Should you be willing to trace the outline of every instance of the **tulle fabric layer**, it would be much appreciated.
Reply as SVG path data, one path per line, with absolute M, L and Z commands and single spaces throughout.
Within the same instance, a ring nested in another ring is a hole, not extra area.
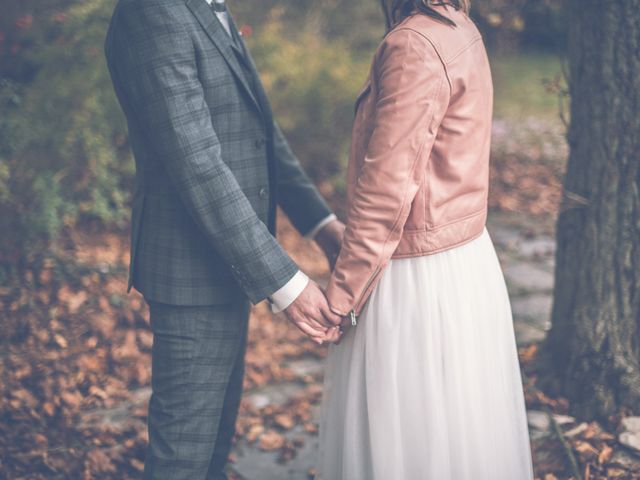
M 447 251 L 427 256 L 391 261 L 359 319 L 358 326 L 347 334 L 340 345 L 332 347 L 327 361 L 321 423 L 318 478 L 324 480 L 527 480 L 533 479 L 527 422 L 510 305 L 503 275 L 489 233 L 485 230 L 481 236 L 466 244 Z

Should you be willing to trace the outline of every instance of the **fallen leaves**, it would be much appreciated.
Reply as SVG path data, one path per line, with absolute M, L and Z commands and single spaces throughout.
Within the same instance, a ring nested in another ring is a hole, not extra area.
M 283 435 L 273 430 L 269 430 L 260 435 L 259 447 L 261 450 L 268 451 L 275 450 L 279 449 L 283 447 L 285 443 L 285 439 Z
M 536 457 L 535 470 L 539 478 L 554 480 L 566 480 L 572 478 L 565 448 L 569 449 L 576 460 L 583 480 L 606 480 L 614 478 L 623 478 L 627 480 L 640 480 L 640 457 L 628 452 L 622 447 L 613 433 L 608 431 L 599 423 L 595 421 L 575 423 L 568 422 L 558 422 L 558 428 L 564 440 L 564 445 L 559 442 L 553 429 L 549 429 L 545 432 L 536 432 L 532 445 Z M 563 418 L 570 407 L 566 399 L 549 397 L 536 387 L 535 356 L 537 349 L 526 348 L 520 351 L 521 363 L 527 373 L 525 387 L 525 396 L 529 410 L 548 409 L 554 413 L 554 418 Z
M 293 428 L 296 424 L 296 423 L 293 417 L 287 414 L 280 414 L 275 416 L 274 421 L 276 425 L 284 430 L 289 430 Z

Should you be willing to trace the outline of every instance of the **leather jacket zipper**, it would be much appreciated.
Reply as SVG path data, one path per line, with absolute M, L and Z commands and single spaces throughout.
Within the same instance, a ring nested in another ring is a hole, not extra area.
M 351 324 L 354 328 L 357 324 L 357 317 L 356 310 L 361 307 L 360 303 L 362 302 L 364 296 L 369 289 L 372 283 L 377 277 L 381 270 L 381 266 L 378 266 L 372 275 L 367 282 L 355 306 L 349 313 L 349 317 L 351 321 Z

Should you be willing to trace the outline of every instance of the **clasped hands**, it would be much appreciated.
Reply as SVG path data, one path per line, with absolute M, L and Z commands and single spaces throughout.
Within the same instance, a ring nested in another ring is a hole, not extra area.
M 331 311 L 324 293 L 316 282 L 310 279 L 308 285 L 298 297 L 285 311 L 287 318 L 308 337 L 317 343 L 322 344 L 326 342 L 336 343 L 341 341 L 343 318 Z M 332 270 L 339 254 L 345 227 L 342 222 L 335 220 L 328 224 L 316 235 L 315 240 L 324 252 L 330 264 Z

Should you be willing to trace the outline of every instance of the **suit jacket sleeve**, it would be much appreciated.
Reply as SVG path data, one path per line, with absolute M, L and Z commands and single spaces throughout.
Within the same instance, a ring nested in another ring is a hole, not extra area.
M 374 125 L 365 156 L 352 196 L 348 211 L 348 220 L 341 251 L 327 289 L 327 296 L 330 306 L 335 313 L 344 315 L 351 311 L 359 312 L 398 245 L 413 201 L 426 172 L 426 162 L 435 141 L 437 131 L 448 106 L 450 92 L 444 66 L 430 42 L 420 34 L 408 29 L 400 29 L 389 34 L 383 42 L 376 57 L 373 72 L 377 88 Z
M 282 287 L 298 270 L 297 266 L 283 250 L 256 214 L 232 173 L 222 159 L 220 145 L 212 124 L 210 113 L 198 75 L 195 50 L 190 36 L 173 10 L 159 3 L 149 5 L 144 2 L 131 2 L 121 9 L 111 28 L 113 43 L 107 54 L 112 75 L 120 87 L 121 103 L 127 106 L 153 146 L 161 168 L 166 168 L 184 204 L 215 250 L 221 255 L 252 302 L 257 303 Z
M 303 170 L 298 160 L 291 150 L 278 124 L 274 121 L 274 149 L 277 165 L 278 177 L 277 182 L 279 203 L 298 231 L 304 236 L 308 233 L 332 212 L 309 178 Z

